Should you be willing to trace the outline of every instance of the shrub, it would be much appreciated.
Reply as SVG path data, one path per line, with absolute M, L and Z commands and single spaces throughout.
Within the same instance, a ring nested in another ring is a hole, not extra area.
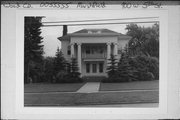
M 137 56 L 133 58 L 130 59 L 129 63 L 132 67 L 134 70 L 133 75 L 135 79 L 143 81 L 148 80 L 152 80 L 159 79 L 159 62 L 158 58 L 153 57 L 141 56 L 143 55 L 139 56 L 141 55 Z
M 80 78 L 73 78 L 67 75 L 62 78 L 60 78 L 56 79 L 56 83 L 77 83 L 82 82 L 82 79 Z
M 107 83 L 114 83 L 117 82 L 115 83 L 123 82 L 127 82 L 128 80 L 121 78 L 116 78 L 118 77 L 114 78 L 116 77 L 112 78 L 106 78 L 102 80 L 102 82 Z

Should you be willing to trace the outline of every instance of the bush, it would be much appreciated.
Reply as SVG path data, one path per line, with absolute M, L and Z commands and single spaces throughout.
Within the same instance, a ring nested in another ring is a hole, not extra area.
M 128 82 L 128 80 L 121 78 L 106 78 L 101 81 L 104 83 L 114 83 L 117 82 L 115 83 L 124 82 Z
M 130 59 L 129 63 L 132 67 L 134 71 L 133 74 L 134 78 L 141 81 L 152 80 L 159 79 L 159 62 L 158 58 L 153 57 L 141 56 L 143 55 L 139 56 L 141 55 L 137 56 L 133 58 Z
M 78 78 L 73 78 L 67 75 L 62 78 L 58 78 L 56 79 L 56 83 L 78 83 L 82 82 L 82 79 L 77 77 Z

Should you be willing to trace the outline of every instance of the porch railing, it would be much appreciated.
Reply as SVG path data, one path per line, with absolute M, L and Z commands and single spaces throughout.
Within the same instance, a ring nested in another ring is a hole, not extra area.
M 106 58 L 106 55 L 104 54 L 84 54 L 83 53 L 82 58 Z

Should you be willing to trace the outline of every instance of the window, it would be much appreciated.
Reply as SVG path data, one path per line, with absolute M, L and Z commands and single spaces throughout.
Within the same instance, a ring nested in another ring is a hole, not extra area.
M 86 54 L 90 54 L 90 49 L 86 49 Z
M 90 73 L 90 64 L 88 62 L 86 65 L 86 73 Z
M 93 73 L 96 73 L 97 72 L 96 69 L 97 71 L 96 64 L 93 64 L 92 68 L 93 67 L 92 71 L 93 69 Z
M 103 73 L 103 63 L 99 63 L 99 72 L 102 73 Z
M 67 50 L 67 54 L 70 55 L 71 55 L 71 51 L 69 50 Z
M 91 33 L 93 32 L 89 30 L 88 33 L 92 34 Z
M 103 49 L 100 49 L 100 54 L 103 54 Z

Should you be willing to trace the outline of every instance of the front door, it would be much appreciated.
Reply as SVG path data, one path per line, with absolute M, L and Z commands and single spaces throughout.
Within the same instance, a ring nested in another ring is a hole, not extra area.
M 85 66 L 85 69 L 86 75 L 91 76 L 91 75 L 95 76 L 99 76 L 104 73 L 104 63 L 102 62 L 87 62 Z

